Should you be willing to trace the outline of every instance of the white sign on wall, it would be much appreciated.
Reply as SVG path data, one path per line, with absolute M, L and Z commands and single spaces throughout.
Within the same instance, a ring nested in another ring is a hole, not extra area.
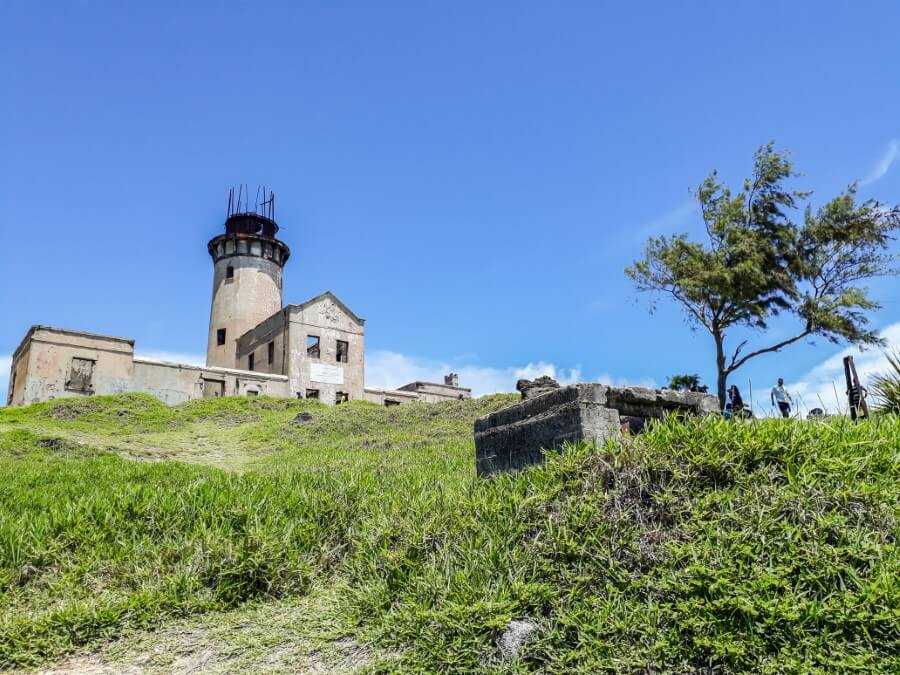
M 343 368 L 338 366 L 328 364 L 316 363 L 310 363 L 310 380 L 315 382 L 338 385 L 343 384 Z

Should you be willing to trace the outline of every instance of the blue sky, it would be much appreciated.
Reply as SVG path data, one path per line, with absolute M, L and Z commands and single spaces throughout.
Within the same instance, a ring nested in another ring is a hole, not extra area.
M 367 320 L 368 382 L 386 387 L 453 368 L 479 392 L 512 387 L 517 376 L 549 371 L 567 379 L 659 383 L 675 372 L 697 372 L 712 381 L 712 341 L 704 334 L 690 332 L 673 306 L 651 316 L 622 273 L 650 234 L 697 229 L 689 192 L 713 167 L 736 185 L 748 171 L 754 149 L 769 139 L 791 150 L 817 205 L 860 178 L 862 195 L 900 202 L 900 7 L 895 2 L 691 3 L 190 3 L 8 2 L 0 7 L 6 37 L 0 46 L 0 141 L 2 317 L 0 324 L 0 387 L 5 387 L 8 358 L 30 324 L 43 323 L 134 337 L 139 352 L 203 358 L 212 270 L 204 244 L 222 228 L 226 187 L 240 182 L 269 185 L 277 192 L 277 216 L 293 255 L 286 271 L 285 300 L 296 303 L 329 288 Z M 829 362 L 841 347 L 817 343 L 753 361 L 736 376 L 739 387 L 752 378 L 755 395 L 780 374 L 808 395 L 831 388 Z M 900 293 L 895 279 L 872 285 L 884 307 L 874 321 L 900 338 Z

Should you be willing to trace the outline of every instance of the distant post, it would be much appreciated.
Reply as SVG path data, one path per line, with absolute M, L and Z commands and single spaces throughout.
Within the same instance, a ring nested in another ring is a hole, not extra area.
M 868 407 L 865 398 L 865 390 L 860 384 L 858 376 L 852 356 L 846 356 L 843 360 L 847 390 L 847 394 L 849 402 L 851 419 L 855 421 L 858 419 L 866 419 L 869 415 Z

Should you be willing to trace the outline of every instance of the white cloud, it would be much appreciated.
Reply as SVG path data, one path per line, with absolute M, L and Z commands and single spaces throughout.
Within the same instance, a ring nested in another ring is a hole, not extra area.
M 869 348 L 863 351 L 856 347 L 848 347 L 814 367 L 797 382 L 786 385 L 803 413 L 812 408 L 819 407 L 831 412 L 846 411 L 847 405 L 845 377 L 843 367 L 843 357 L 852 355 L 862 385 L 866 386 L 869 379 L 873 374 L 888 372 L 890 368 L 882 348 Z M 887 349 L 900 346 L 900 321 L 887 327 L 880 333 L 889 343 Z
M 655 385 L 651 380 L 634 383 L 604 374 L 589 380 L 584 377 L 580 367 L 562 368 L 554 364 L 540 361 L 518 366 L 495 367 L 456 362 L 450 362 L 409 356 L 384 349 L 366 354 L 366 386 L 376 388 L 394 388 L 415 381 L 442 382 L 444 375 L 452 371 L 458 373 L 461 386 L 471 388 L 474 396 L 500 392 L 513 392 L 517 379 L 532 379 L 544 375 L 551 376 L 563 385 L 581 381 L 593 381 L 619 385 L 630 384 Z
M 175 363 L 199 366 L 205 366 L 206 362 L 206 355 L 192 353 L 161 351 L 143 351 L 134 353 L 136 357 L 163 361 Z
M 653 378 L 645 378 L 637 380 L 633 380 L 629 378 L 615 377 L 607 373 L 604 373 L 590 379 L 590 381 L 617 387 L 636 386 L 652 388 L 656 388 L 659 386 Z
M 868 175 L 863 178 L 859 181 L 859 185 L 867 185 L 879 180 L 887 173 L 900 155 L 900 141 L 897 139 L 892 139 L 886 147 L 884 153 Z

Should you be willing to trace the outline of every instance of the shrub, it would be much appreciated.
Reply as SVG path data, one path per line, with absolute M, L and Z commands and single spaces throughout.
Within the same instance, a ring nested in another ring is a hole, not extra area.
M 874 394 L 877 410 L 884 412 L 900 413 L 900 352 L 895 351 L 885 354 L 890 367 L 889 371 L 875 375 L 872 379 L 872 393 Z

